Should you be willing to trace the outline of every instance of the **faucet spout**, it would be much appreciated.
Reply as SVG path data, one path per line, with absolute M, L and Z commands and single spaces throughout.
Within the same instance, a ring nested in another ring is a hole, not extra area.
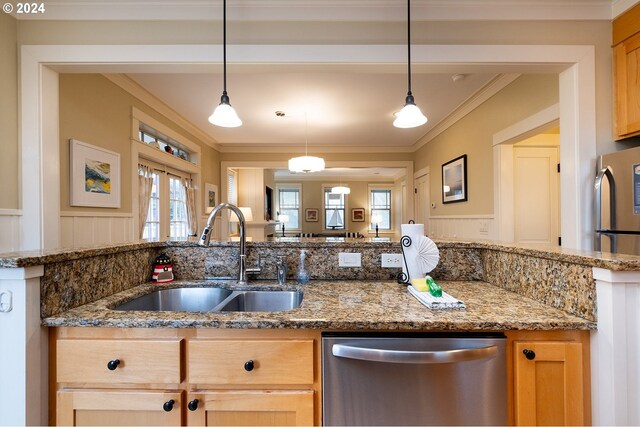
M 215 222 L 215 218 L 219 211 L 226 208 L 230 210 L 236 214 L 239 220 L 240 232 L 240 248 L 239 263 L 238 284 L 246 284 L 246 248 L 245 225 L 245 219 L 241 210 L 235 205 L 227 203 L 222 203 L 214 207 L 207 220 L 206 226 L 204 228 L 198 243 L 202 246 L 209 246 L 212 228 Z

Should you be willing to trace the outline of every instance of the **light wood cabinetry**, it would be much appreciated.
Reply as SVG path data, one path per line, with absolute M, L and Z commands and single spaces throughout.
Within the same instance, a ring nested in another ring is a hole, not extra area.
M 509 334 L 510 350 L 509 360 L 512 376 L 510 380 L 512 408 L 511 418 L 514 425 L 590 425 L 589 371 L 589 358 L 588 331 L 570 331 L 569 332 L 525 333 L 521 332 Z
M 320 425 L 320 332 L 287 330 L 250 331 L 244 330 L 208 330 L 88 328 L 56 328 L 51 334 L 51 365 L 50 422 L 60 425 Z
M 615 96 L 615 138 L 620 139 L 640 135 L 640 3 L 613 21 L 613 44 Z

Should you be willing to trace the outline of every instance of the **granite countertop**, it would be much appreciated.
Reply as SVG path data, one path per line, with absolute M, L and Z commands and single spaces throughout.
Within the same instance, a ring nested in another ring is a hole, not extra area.
M 354 330 L 587 330 L 596 328 L 596 323 L 578 317 L 484 282 L 456 281 L 440 281 L 443 290 L 466 303 L 467 308 L 463 310 L 431 310 L 425 307 L 409 294 L 404 286 L 388 281 L 313 281 L 303 286 L 292 283 L 281 288 L 269 281 L 263 284 L 257 281 L 247 287 L 254 289 L 301 289 L 305 294 L 300 308 L 285 312 L 262 313 L 258 312 L 227 312 L 205 313 L 171 312 L 116 311 L 109 308 L 160 288 L 171 288 L 183 286 L 219 286 L 235 289 L 232 282 L 192 281 L 178 281 L 163 285 L 144 284 L 43 320 L 43 324 L 50 327 L 65 326 L 122 327 L 151 328 L 157 327 L 174 328 L 268 328 Z
M 439 248 L 459 248 L 482 249 L 512 253 L 588 266 L 620 271 L 640 271 L 640 256 L 576 250 L 559 247 L 547 247 L 505 243 L 490 241 L 472 241 L 444 240 L 434 239 Z M 186 241 L 149 242 L 143 241 L 133 243 L 78 249 L 65 249 L 0 253 L 0 268 L 21 268 L 51 263 L 75 260 L 101 255 L 106 255 L 149 248 L 182 247 L 191 247 L 207 250 L 199 246 L 194 238 Z M 267 239 L 247 242 L 247 248 L 256 247 L 330 247 L 338 244 L 342 247 L 365 248 L 383 245 L 400 247 L 398 239 L 390 238 L 383 241 L 372 238 L 309 238 L 277 237 Z M 211 241 L 210 247 L 238 246 L 238 239 L 233 239 L 226 241 Z

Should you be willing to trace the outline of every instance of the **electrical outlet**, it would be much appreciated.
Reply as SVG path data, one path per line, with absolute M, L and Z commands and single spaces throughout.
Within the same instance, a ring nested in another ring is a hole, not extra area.
M 382 254 L 382 261 L 381 266 L 384 268 L 398 268 L 402 267 L 402 255 L 400 254 Z
M 339 253 L 339 267 L 361 267 L 361 253 Z

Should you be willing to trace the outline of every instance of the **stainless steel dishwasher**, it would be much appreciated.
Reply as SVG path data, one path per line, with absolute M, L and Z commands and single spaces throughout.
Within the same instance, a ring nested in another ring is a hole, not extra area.
M 323 363 L 323 424 L 328 426 L 343 425 L 507 425 L 506 337 L 498 333 L 481 334 L 467 333 L 445 334 L 355 334 L 325 333 L 322 339 Z

